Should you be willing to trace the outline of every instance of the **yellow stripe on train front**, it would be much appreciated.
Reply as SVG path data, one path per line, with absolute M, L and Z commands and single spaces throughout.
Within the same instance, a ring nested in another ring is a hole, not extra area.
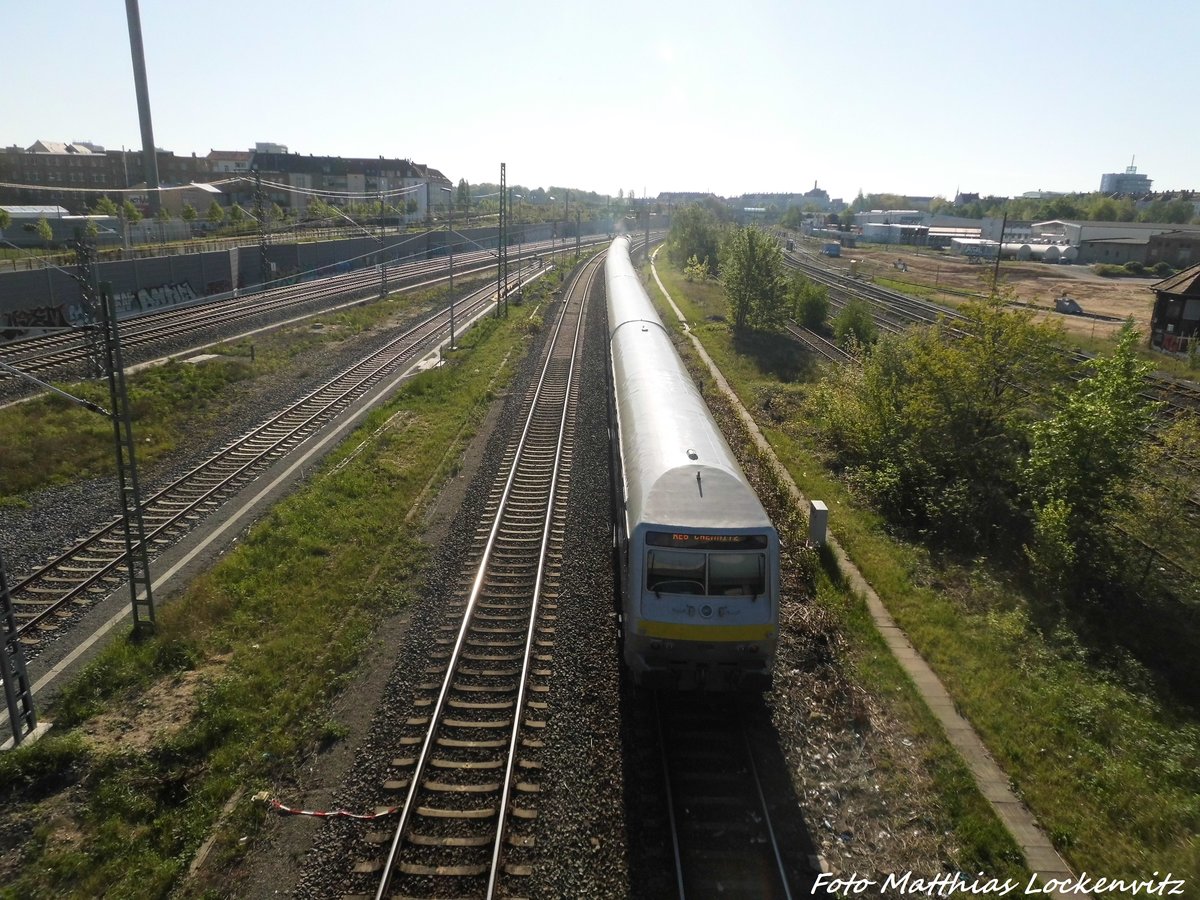
M 750 642 L 774 639 L 777 632 L 773 624 L 737 625 L 709 625 L 663 622 L 648 620 L 640 620 L 637 624 L 637 634 L 644 636 L 659 639 L 717 642 Z

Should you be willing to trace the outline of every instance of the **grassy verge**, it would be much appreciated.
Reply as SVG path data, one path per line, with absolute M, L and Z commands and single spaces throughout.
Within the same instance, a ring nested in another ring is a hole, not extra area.
M 177 451 L 183 442 L 202 443 L 255 380 L 287 369 L 299 378 L 307 375 L 302 362 L 321 346 L 337 342 L 380 326 L 400 309 L 431 303 L 441 291 L 404 295 L 401 302 L 372 303 L 313 318 L 304 327 L 281 330 L 223 344 L 208 351 L 222 357 L 196 365 L 173 360 L 126 376 L 139 464 L 147 467 Z M 113 473 L 113 435 L 109 420 L 57 395 L 50 394 L 0 410 L 0 505 L 20 505 L 20 495 L 42 488 Z M 82 382 L 60 385 L 66 391 L 107 408 L 111 406 L 106 383 Z
M 832 622 L 845 638 L 850 651 L 846 664 L 852 680 L 878 698 L 890 718 L 903 724 L 911 750 L 936 791 L 935 805 L 943 817 L 942 827 L 954 833 L 957 852 L 953 864 L 967 872 L 985 871 L 998 878 L 1027 879 L 1019 849 L 974 785 L 968 768 L 943 736 L 939 725 L 874 627 L 864 604 L 850 592 L 838 573 L 831 556 L 824 556 L 816 583 L 816 600 L 830 613 Z M 757 397 L 760 404 L 779 396 L 780 375 L 791 380 L 805 370 L 796 363 L 794 346 L 787 342 L 767 342 L 763 358 L 765 369 L 760 370 L 736 348 L 725 325 L 722 291 L 712 283 L 684 283 L 678 273 L 660 266 L 660 277 L 718 365 L 747 407 L 747 394 Z M 769 425 L 769 417 L 759 416 L 759 425 L 801 490 L 809 497 L 831 497 L 831 482 L 820 465 L 805 465 L 792 440 Z M 663 307 L 664 320 L 675 318 Z M 807 535 L 793 535 L 792 540 L 803 540 Z M 836 501 L 829 504 L 837 515 Z
M 340 727 L 326 718 L 331 698 L 347 683 L 378 619 L 410 602 L 419 588 L 416 577 L 424 555 L 417 532 L 398 525 L 448 473 L 481 420 L 494 393 L 511 375 L 510 359 L 520 353 L 529 324 L 525 315 L 499 322 L 487 318 L 464 336 L 451 364 L 418 376 L 385 408 L 374 413 L 303 491 L 278 505 L 248 538 L 178 600 L 159 611 L 159 636 L 140 645 L 123 639 L 110 645 L 43 716 L 55 722 L 53 733 L 34 745 L 0 756 L 0 790 L 10 835 L 22 831 L 25 856 L 0 873 L 0 897 L 190 897 L 182 884 L 190 861 L 231 796 L 243 789 L 243 797 L 221 829 L 210 865 L 221 868 L 240 853 L 239 837 L 255 835 L 266 809 L 244 798 L 289 776 L 298 757 L 340 737 Z
M 803 365 L 780 362 L 785 355 L 773 341 L 738 347 L 720 317 L 720 303 L 708 285 L 700 292 L 663 264 L 659 275 L 693 322 L 706 322 L 695 331 L 762 428 L 803 493 L 829 504 L 831 528 L 979 732 L 1058 847 L 1077 869 L 1112 876 L 1142 876 L 1169 870 L 1195 884 L 1200 878 L 1200 726 L 1196 713 L 1169 703 L 1144 672 L 1128 659 L 1095 659 L 1062 622 L 1036 621 L 1021 588 L 982 559 L 965 566 L 931 558 L 922 548 L 889 537 L 882 522 L 825 472 L 816 440 L 803 419 L 804 385 L 783 380 L 779 372 L 805 374 Z M 885 697 L 907 698 L 905 682 L 884 660 L 857 603 L 835 592 L 823 595 L 854 639 L 853 663 L 865 682 Z M 945 758 L 945 802 L 955 804 L 954 762 Z M 969 817 L 954 824 L 973 833 L 977 819 Z M 935 752 L 937 772 L 945 756 Z

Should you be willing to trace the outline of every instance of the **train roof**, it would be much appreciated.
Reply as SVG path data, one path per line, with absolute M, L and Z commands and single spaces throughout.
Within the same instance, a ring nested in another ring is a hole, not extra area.
M 771 528 L 771 522 L 712 417 L 631 267 L 617 256 L 607 281 L 611 357 L 630 527 L 645 523 L 684 528 L 739 529 Z

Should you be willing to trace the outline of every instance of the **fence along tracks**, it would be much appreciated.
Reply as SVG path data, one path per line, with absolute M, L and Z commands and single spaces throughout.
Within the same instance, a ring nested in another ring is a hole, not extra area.
M 383 791 L 404 796 L 393 834 L 374 836 L 381 855 L 357 861 L 354 872 L 377 874 L 374 897 L 495 896 L 503 879 L 520 879 L 532 873 L 544 730 L 548 713 L 558 587 L 579 380 L 575 373 L 586 301 L 603 255 L 587 263 L 567 294 L 540 378 L 527 397 L 528 414 L 518 437 L 506 451 L 462 580 L 447 604 L 426 682 L 419 685 Z
M 448 310 L 442 310 L 399 335 L 384 346 L 234 442 L 144 502 L 143 513 L 151 552 L 163 549 L 183 536 L 191 527 L 275 461 L 280 459 L 381 381 L 435 346 L 448 328 Z M 104 596 L 124 581 L 125 546 L 121 522 L 117 520 L 96 531 L 33 572 L 17 580 L 10 590 L 21 641 L 35 649 L 46 636 L 80 613 L 89 602 Z M 457 302 L 456 315 L 465 322 L 494 302 L 494 288 L 487 287 Z
M 371 268 L 297 284 L 279 286 L 233 298 L 201 301 L 121 319 L 122 343 L 127 351 L 152 348 L 190 334 L 198 337 L 214 328 L 225 328 L 240 323 L 257 326 L 277 322 L 290 313 L 299 316 L 329 311 L 341 304 L 354 303 L 390 288 L 415 288 L 444 280 L 448 270 L 443 258 L 385 266 L 386 272 Z M 38 377 L 69 374 L 83 368 L 89 359 L 88 338 L 79 330 L 54 332 L 0 344 L 0 361 Z M 457 275 L 464 277 L 496 270 L 495 251 L 476 251 L 456 256 Z M 555 250 L 553 242 L 542 242 L 523 247 L 522 259 Z M 14 376 L 0 370 L 0 386 L 7 389 Z M 583 242 L 590 246 L 594 239 Z

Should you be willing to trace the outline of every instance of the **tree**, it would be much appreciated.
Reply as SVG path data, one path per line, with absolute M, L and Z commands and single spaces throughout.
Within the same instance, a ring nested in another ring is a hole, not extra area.
M 239 226 L 246 220 L 246 212 L 238 204 L 234 204 L 231 209 L 229 215 L 229 219 L 232 225 Z
M 932 198 L 929 204 L 929 212 L 933 215 L 954 215 L 955 213 L 953 202 L 948 200 L 944 197 L 939 195 Z
M 1043 220 L 1060 219 L 1077 219 L 1082 217 L 1083 210 L 1074 197 L 1065 195 L 1056 197 L 1046 202 L 1041 214 L 1038 218 Z
M 156 221 L 163 223 L 169 222 L 172 217 L 169 211 L 164 207 L 160 207 L 155 216 Z
M 1163 222 L 1174 224 L 1185 224 L 1189 222 L 1194 214 L 1195 209 L 1191 203 L 1182 199 L 1177 199 L 1169 202 L 1165 208 Z
M 95 238 L 99 235 L 100 231 L 98 224 L 94 219 L 89 218 L 86 223 L 84 230 L 85 236 L 89 238 Z
M 5 210 L 0 208 L 0 231 L 7 229 L 11 224 L 11 215 Z
M 846 303 L 833 321 L 833 331 L 838 342 L 844 345 L 851 339 L 860 345 L 869 345 L 877 339 L 878 331 L 873 319 L 870 304 L 861 298 L 853 298 Z
M 267 212 L 267 217 L 270 222 L 283 222 L 287 217 L 287 211 L 278 203 L 272 203 Z
M 721 246 L 719 272 L 737 332 L 749 329 L 772 330 L 779 326 L 786 314 L 786 282 L 783 272 L 782 254 L 776 239 L 758 227 L 735 227 L 727 235 Z
M 1025 520 L 1020 498 L 1020 477 L 1030 424 L 1044 414 L 1048 383 L 1055 381 L 1064 364 L 1057 348 L 1058 331 L 1052 326 L 1037 324 L 1029 311 L 1010 311 L 998 303 L 976 303 L 964 308 L 965 321 L 944 321 L 885 337 L 862 354 L 862 367 L 842 367 L 815 389 L 812 408 L 824 438 L 855 486 L 870 498 L 891 522 L 943 544 L 967 548 L 1008 543 L 1019 547 Z
M 827 288 L 812 281 L 800 273 L 795 273 L 789 287 L 789 295 L 794 316 L 806 327 L 813 330 L 822 328 L 827 320 L 830 307 Z
M 1112 199 L 1107 197 L 1103 197 L 1091 204 L 1089 211 L 1089 218 L 1094 221 L 1103 221 L 1112 222 L 1117 221 L 1118 211 L 1117 203 Z
M 120 214 L 124 221 L 130 224 L 135 224 L 143 218 L 142 214 L 132 202 L 133 201 L 127 199 L 122 203 Z
M 195 221 L 197 217 L 197 211 L 193 205 L 185 202 L 181 210 L 181 217 L 183 221 L 190 223 Z
M 787 209 L 781 219 L 780 223 L 782 227 L 797 230 L 801 228 L 808 213 L 815 213 L 816 211 L 812 204 L 806 203 L 803 208 L 795 206 L 792 206 Z
M 715 217 L 702 207 L 692 204 L 675 211 L 667 240 L 667 255 L 671 262 L 678 266 L 683 266 L 695 256 L 707 269 L 707 276 L 716 274 L 720 240 L 720 231 Z
M 1144 585 L 1158 554 L 1173 555 L 1180 545 L 1179 536 L 1195 529 L 1194 517 L 1189 504 L 1180 499 L 1190 497 L 1195 489 L 1196 479 L 1192 461 L 1200 458 L 1200 417 L 1187 412 L 1175 418 L 1144 445 L 1143 452 L 1138 455 L 1129 490 L 1132 503 L 1115 511 L 1123 532 L 1129 535 L 1131 565 L 1125 568 L 1131 582 L 1139 588 Z
M 35 231 L 39 238 L 48 246 L 53 239 L 53 231 L 52 227 L 46 218 L 40 218 L 36 224 Z
M 312 219 L 327 219 L 337 216 L 337 211 L 333 206 L 324 201 L 319 198 L 315 198 L 308 204 L 306 217 Z
M 461 178 L 457 186 L 456 197 L 456 203 L 460 209 L 464 211 L 470 209 L 470 190 L 468 182 Z
M 206 217 L 209 223 L 215 226 L 219 226 L 225 221 L 225 212 L 222 206 L 215 200 L 213 200 L 207 212 Z
M 1026 494 L 1034 514 L 1035 541 L 1026 551 L 1034 562 L 1055 554 L 1053 546 L 1049 552 L 1036 540 L 1048 515 L 1061 520 L 1053 527 L 1058 541 L 1069 543 L 1075 550 L 1071 569 L 1062 573 L 1061 588 L 1069 594 L 1085 593 L 1105 582 L 1113 560 L 1114 515 L 1130 500 L 1131 479 L 1158 405 L 1142 397 L 1145 377 L 1153 366 L 1136 358 L 1138 334 L 1130 322 L 1123 327 L 1114 353 L 1088 362 L 1091 373 L 1075 385 L 1056 414 L 1032 427 L 1029 458 L 1023 473 Z
M 92 208 L 93 213 L 100 215 L 106 215 L 116 217 L 120 215 L 119 209 L 116 203 L 106 195 L 102 195 L 95 203 Z

